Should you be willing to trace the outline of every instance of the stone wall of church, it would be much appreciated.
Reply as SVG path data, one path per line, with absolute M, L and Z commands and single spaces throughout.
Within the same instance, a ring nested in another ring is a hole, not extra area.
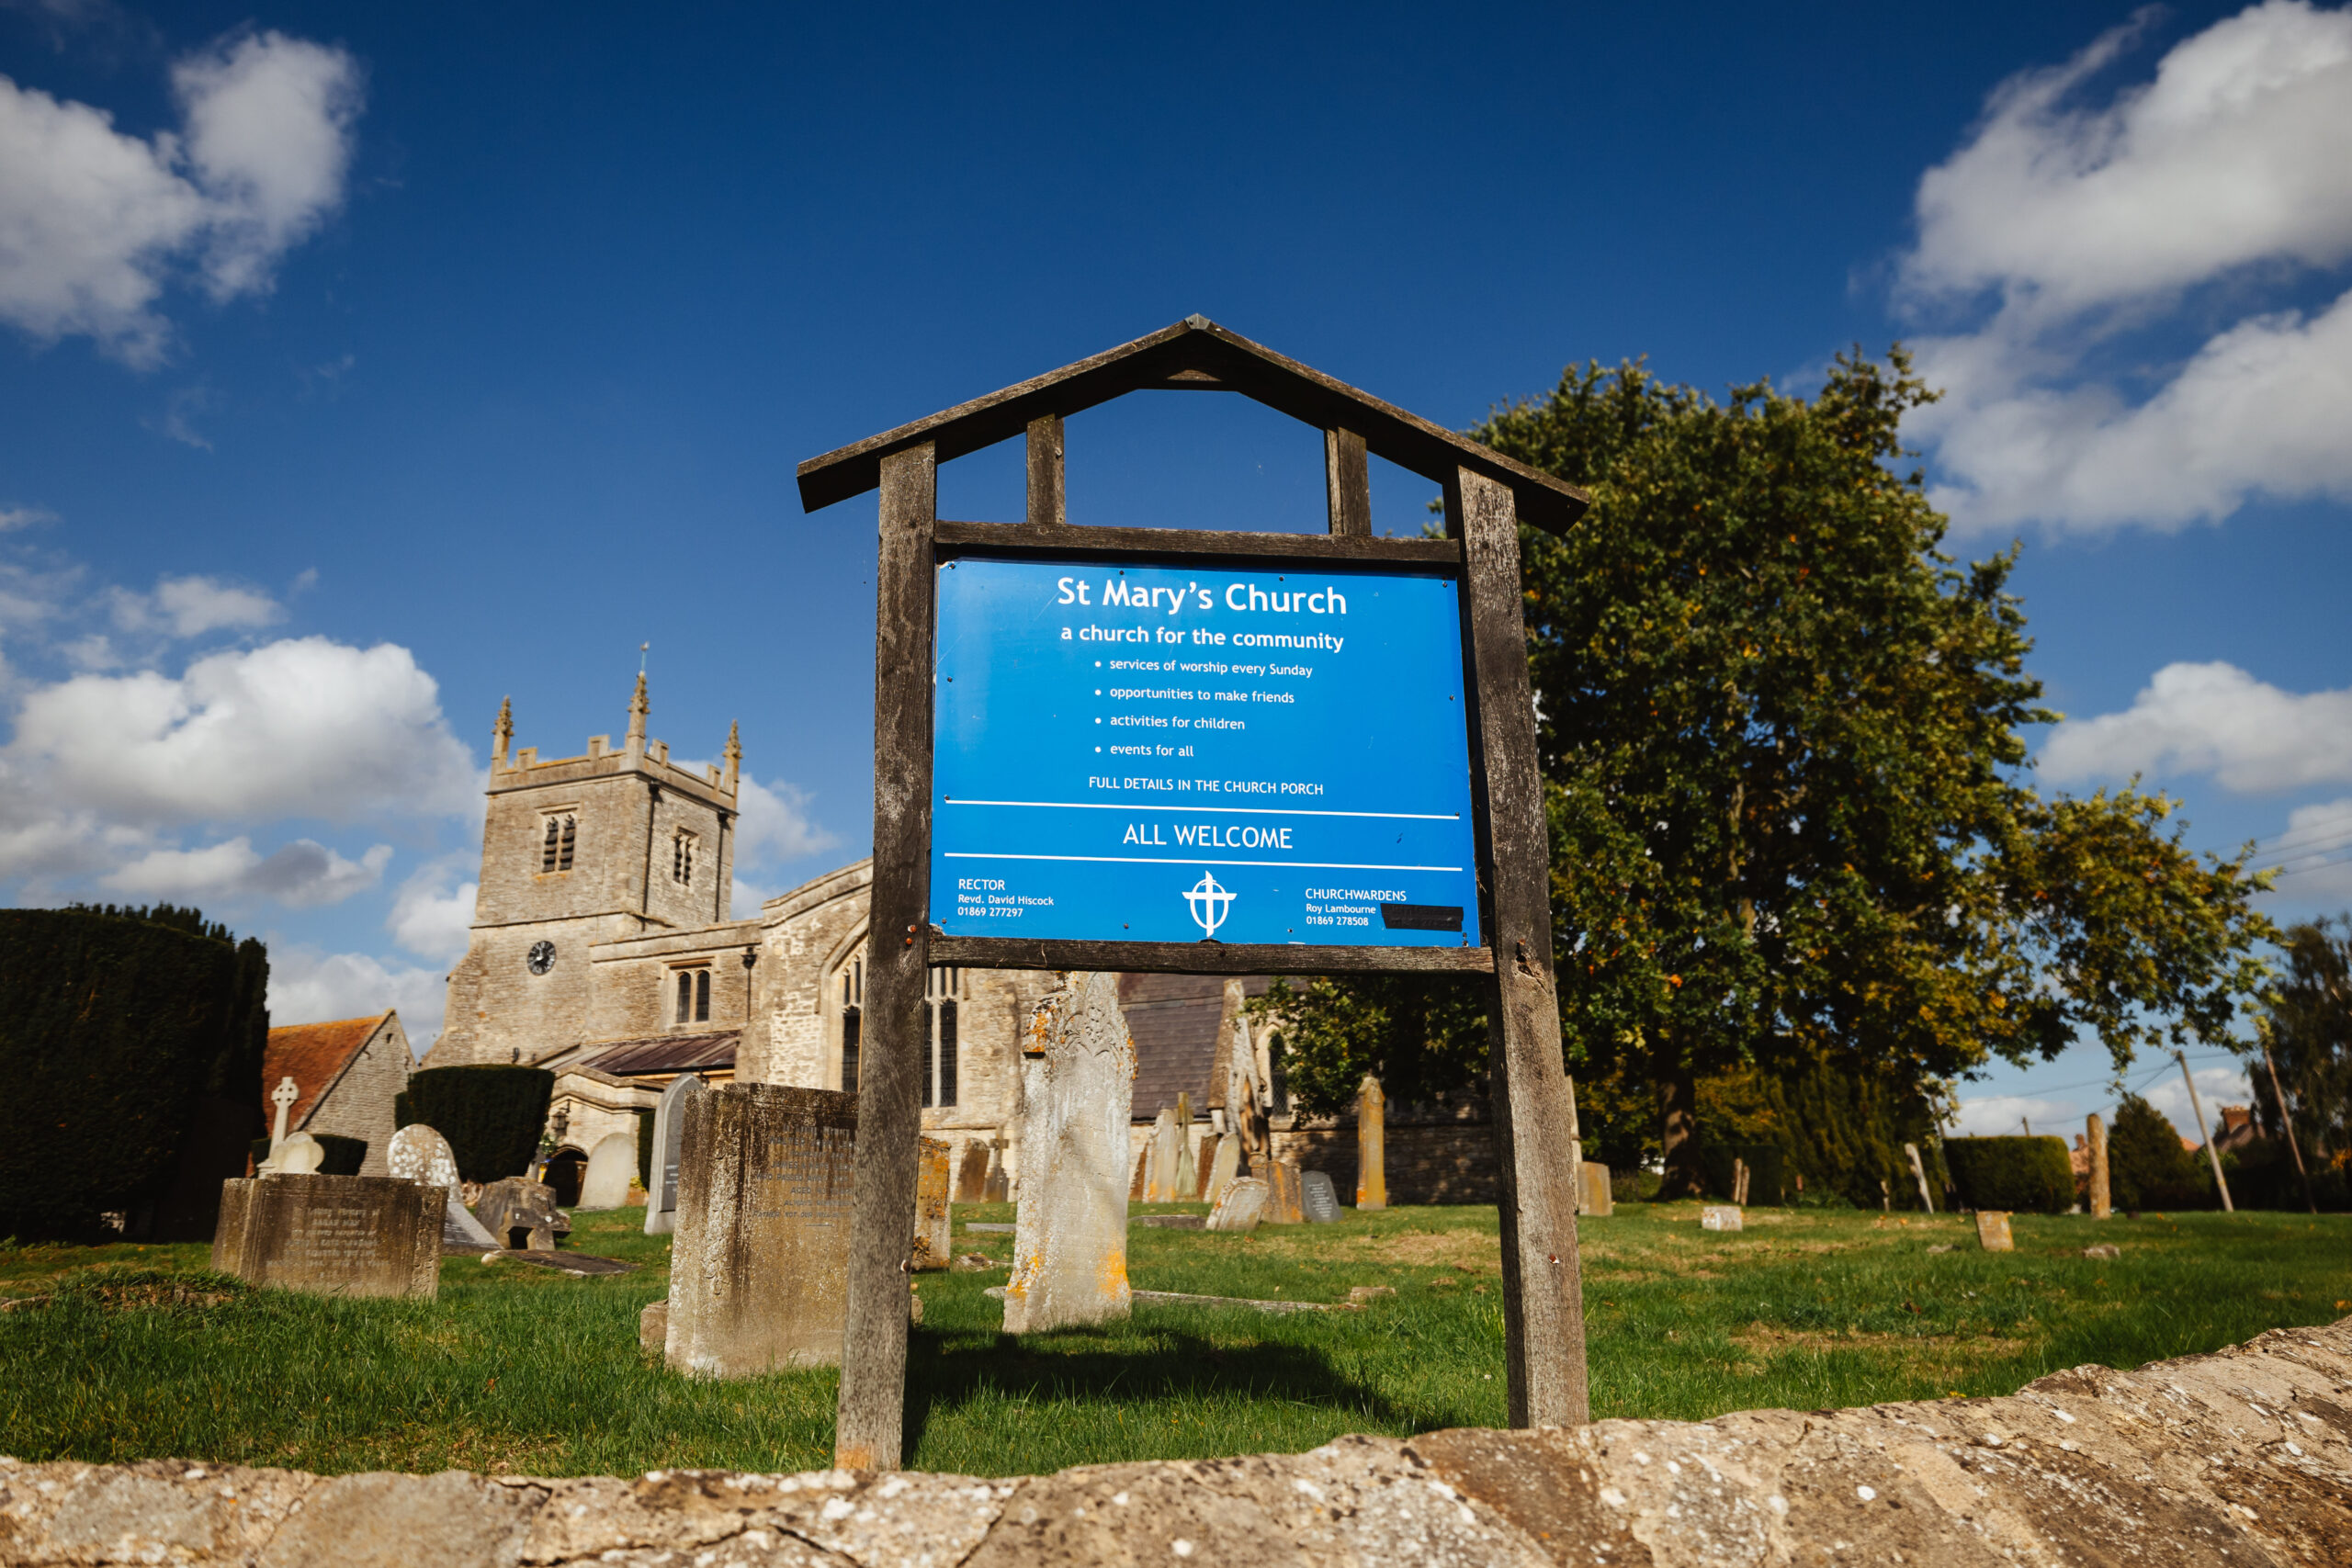
M 594 1000 L 588 1039 L 623 1040 L 669 1033 L 708 1032 L 741 1027 L 748 1015 L 746 988 L 757 984 L 756 969 L 748 975 L 741 960 L 746 948 L 757 948 L 763 932 L 758 920 L 744 920 L 685 931 L 652 932 L 597 947 L 592 955 Z M 708 1020 L 677 1019 L 676 978 L 705 970 L 711 977 Z

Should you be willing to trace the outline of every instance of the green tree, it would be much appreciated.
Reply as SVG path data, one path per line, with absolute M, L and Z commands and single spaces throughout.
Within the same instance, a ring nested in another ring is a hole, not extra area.
M 1962 568 L 1939 551 L 1946 522 L 1927 501 L 1920 473 L 1898 471 L 1900 420 L 1932 398 L 1898 348 L 1886 365 L 1843 355 L 1812 400 L 1746 386 L 1723 404 L 1632 366 L 1571 368 L 1548 397 L 1501 410 L 1471 434 L 1500 451 L 1589 489 L 1592 510 L 1563 540 L 1522 529 L 1523 587 L 1551 832 L 1560 1003 L 1572 1071 L 1657 1086 L 1669 1193 L 1696 1189 L 1693 1101 L 1699 1077 L 1753 1066 L 1775 1077 L 1828 1068 L 1884 1084 L 1898 1102 L 1997 1056 L 2020 1062 L 2053 1055 L 2084 1030 L 2101 1037 L 2120 1065 L 2155 1041 L 2217 1042 L 2262 976 L 2251 946 L 2267 933 L 2242 859 L 2200 863 L 2165 826 L 2173 803 L 2135 790 L 2047 800 L 2030 787 L 2026 728 L 2052 720 L 2029 674 L 2023 611 L 2007 587 L 2015 550 Z M 1321 1043 L 1333 1083 L 1375 1055 L 1397 1069 L 1399 1037 L 1357 1030 L 1344 1014 L 1367 989 L 1352 980 L 1309 987 L 1289 1028 Z M 1427 1075 L 1485 1070 L 1483 1040 L 1463 1025 L 1429 1043 Z
M 2172 1122 L 2140 1096 L 2126 1095 L 2119 1105 L 2109 1141 L 2110 1201 L 2133 1216 L 2145 1208 L 2200 1206 L 2211 1181 Z
M 2337 919 L 2303 922 L 2289 927 L 2279 940 L 2283 970 L 2263 997 L 2256 1025 L 2278 1074 L 2304 1159 L 2316 1168 L 2337 1164 L 2352 1146 L 2352 916 Z M 2281 1136 L 2285 1125 L 2267 1072 L 2258 1065 L 2251 1070 L 2260 1118 L 2268 1136 Z

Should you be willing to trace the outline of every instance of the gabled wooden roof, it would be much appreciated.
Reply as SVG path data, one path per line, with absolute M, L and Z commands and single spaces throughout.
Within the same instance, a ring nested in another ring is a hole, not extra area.
M 883 457 L 931 441 L 942 463 L 1023 434 L 1031 420 L 1071 414 L 1134 391 L 1148 389 L 1230 390 L 1241 393 L 1318 429 L 1349 431 L 1363 438 L 1370 453 L 1443 485 L 1459 467 L 1470 468 L 1511 489 L 1520 519 L 1558 534 L 1575 521 L 1589 504 L 1586 492 L 1194 315 L 1148 336 L 806 461 L 797 469 L 804 511 L 813 511 L 876 488 Z

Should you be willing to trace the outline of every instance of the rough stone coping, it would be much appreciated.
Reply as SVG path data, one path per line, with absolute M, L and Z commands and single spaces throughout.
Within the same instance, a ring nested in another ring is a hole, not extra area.
M 2041 1379 L 2013 1397 L 1890 1404 L 1845 1411 L 1738 1413 L 1700 1424 L 1621 1420 L 1521 1433 L 1462 1428 L 1402 1440 L 1351 1436 L 1303 1454 L 1081 1467 L 1048 1476 L 990 1480 L 922 1473 L 651 1472 L 635 1479 L 311 1474 L 156 1461 L 118 1466 L 0 1461 L 0 1562 L 21 1564 L 238 1563 L 277 1568 L 591 1563 L 972 1568 L 1036 1564 L 1450 1565 L 1933 1563 L 1939 1568 L 2002 1564 L 2342 1564 L 2352 1561 L 2352 1319 L 2327 1327 L 2271 1331 L 2243 1347 L 2120 1372 L 2089 1365 Z

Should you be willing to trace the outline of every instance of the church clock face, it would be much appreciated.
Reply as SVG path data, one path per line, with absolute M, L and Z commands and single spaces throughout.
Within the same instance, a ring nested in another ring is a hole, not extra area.
M 555 961 L 556 950 L 553 943 L 544 940 L 535 943 L 528 951 L 526 960 L 527 967 L 532 974 L 543 976 L 550 970 Z

